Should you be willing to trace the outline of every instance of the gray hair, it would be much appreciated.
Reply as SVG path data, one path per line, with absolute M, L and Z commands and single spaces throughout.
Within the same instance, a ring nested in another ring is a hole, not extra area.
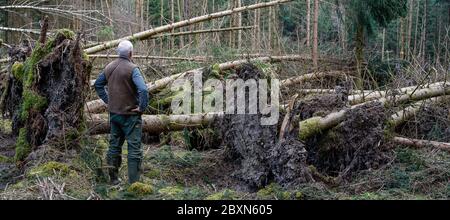
M 119 56 L 123 56 L 128 57 L 131 51 L 132 53 L 133 49 L 133 45 L 130 41 L 126 40 L 124 40 L 120 42 L 117 49 L 117 52 Z

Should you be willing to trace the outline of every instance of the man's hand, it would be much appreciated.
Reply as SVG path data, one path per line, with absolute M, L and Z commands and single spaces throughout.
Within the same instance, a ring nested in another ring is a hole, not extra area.
M 142 112 L 139 107 L 134 109 L 133 109 L 130 111 L 135 112 L 141 114 L 142 114 Z

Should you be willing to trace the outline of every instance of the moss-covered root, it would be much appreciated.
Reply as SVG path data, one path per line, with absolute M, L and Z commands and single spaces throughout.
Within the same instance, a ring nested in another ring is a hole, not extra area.
M 299 139 L 302 140 L 306 140 L 310 137 L 321 132 L 321 128 L 320 117 L 316 117 L 303 121 L 302 120 L 299 124 Z

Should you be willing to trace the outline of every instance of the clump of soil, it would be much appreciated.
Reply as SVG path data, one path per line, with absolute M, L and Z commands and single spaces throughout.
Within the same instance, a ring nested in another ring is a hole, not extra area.
M 314 165 L 320 172 L 331 176 L 344 178 L 351 177 L 352 172 L 373 168 L 377 168 L 386 162 L 389 157 L 386 149 L 383 144 L 384 142 L 384 135 L 383 124 L 387 117 L 385 110 L 381 103 L 376 102 L 372 102 L 354 109 L 349 110 L 346 115 L 346 119 L 336 127 L 323 134 L 310 139 L 306 146 L 308 153 L 308 163 Z
M 240 168 L 233 173 L 233 176 L 245 184 L 249 190 L 254 190 L 262 188 L 273 181 L 277 182 L 284 185 L 288 185 L 308 181 L 310 176 L 306 167 L 306 152 L 302 143 L 294 139 L 288 138 L 284 141 L 280 142 L 278 139 L 278 124 L 267 126 L 261 125 L 261 114 L 231 114 L 225 116 L 221 124 L 223 135 L 224 144 L 227 148 L 228 159 L 238 164 Z M 251 64 L 246 64 L 236 70 L 236 76 L 244 80 L 253 79 L 258 79 L 264 75 L 258 68 Z M 246 93 L 246 102 L 248 102 L 248 93 Z
M 296 103 L 295 111 L 299 114 L 301 120 L 305 120 L 312 117 L 320 116 L 324 116 L 330 113 L 341 109 L 348 105 L 348 100 L 349 90 L 339 86 L 335 88 L 336 92 L 337 93 L 329 94 L 318 95 L 306 98 Z
M 279 142 L 270 152 L 271 170 L 274 176 L 274 180 L 281 185 L 287 187 L 294 187 L 300 184 L 314 181 L 307 163 L 308 152 L 306 150 L 304 144 L 297 140 L 293 136 L 289 136 L 288 138 Z
M 450 142 L 450 112 L 449 108 L 450 104 L 450 98 L 442 102 L 423 106 L 416 116 L 408 121 L 402 126 L 396 129 L 398 133 L 404 136 L 412 138 L 430 140 L 438 141 L 443 142 Z

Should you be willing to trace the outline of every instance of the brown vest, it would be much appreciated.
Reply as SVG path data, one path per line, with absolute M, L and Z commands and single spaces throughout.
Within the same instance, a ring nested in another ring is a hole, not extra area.
M 122 58 L 118 58 L 106 66 L 104 71 L 108 84 L 108 106 L 109 112 L 117 114 L 128 115 L 133 115 L 138 114 L 130 110 L 138 108 L 138 95 L 136 87 L 132 79 L 132 70 L 138 66 L 130 61 Z

